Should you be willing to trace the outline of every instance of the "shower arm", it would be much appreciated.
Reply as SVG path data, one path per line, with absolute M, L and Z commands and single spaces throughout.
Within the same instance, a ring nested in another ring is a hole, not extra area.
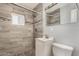
M 78 4 L 77 2 L 76 5 L 77 9 L 79 9 Z

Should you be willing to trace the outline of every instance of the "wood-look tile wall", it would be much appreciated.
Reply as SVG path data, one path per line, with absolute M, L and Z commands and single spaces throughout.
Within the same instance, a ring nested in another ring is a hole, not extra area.
M 36 14 L 35 12 L 34 16 L 35 15 L 34 19 L 35 31 L 35 38 L 38 38 L 43 36 L 43 28 L 42 24 L 43 26 L 42 21 L 42 14 Z M 36 8 L 33 9 L 36 11 L 42 13 L 42 9 L 43 11 L 42 7 L 43 9 L 42 4 L 41 2 L 40 4 L 38 4 Z
M 33 39 L 33 21 L 32 12 L 28 11 L 16 6 L 3 3 L 4 4 L 0 4 L 0 55 L 4 55 L 2 56 L 7 55 L 5 56 L 9 55 L 13 55 L 11 56 L 16 55 L 26 55 L 28 56 L 31 55 L 29 56 L 34 55 L 33 50 L 34 52 L 33 44 L 34 46 Z M 25 25 L 21 25 L 23 26 L 19 25 L 12 25 L 11 18 L 11 13 L 13 13 L 13 12 L 17 13 L 22 14 L 25 16 L 26 21 Z

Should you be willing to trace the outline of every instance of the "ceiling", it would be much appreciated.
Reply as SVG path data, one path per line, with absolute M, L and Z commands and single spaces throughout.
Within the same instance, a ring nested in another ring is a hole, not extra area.
M 14 3 L 16 4 L 23 7 L 31 10 L 35 8 L 39 3 Z

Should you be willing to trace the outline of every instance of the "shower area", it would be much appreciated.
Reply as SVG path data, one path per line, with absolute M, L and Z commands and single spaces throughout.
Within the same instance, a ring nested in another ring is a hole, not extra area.
M 35 54 L 35 38 L 42 37 L 42 3 L 37 3 L 39 4 L 35 3 L 16 3 L 18 4 L 12 3 L 0 3 L 0 56 L 34 56 Z M 33 6 L 31 5 L 35 5 L 35 7 L 30 7 L 33 9 L 31 10 L 25 7 L 26 4 L 26 6 L 30 5 Z M 22 5 L 24 6 L 21 6 Z

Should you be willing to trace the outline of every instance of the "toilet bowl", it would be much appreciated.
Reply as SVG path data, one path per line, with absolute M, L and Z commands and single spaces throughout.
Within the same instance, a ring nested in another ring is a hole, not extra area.
M 53 43 L 52 46 L 52 51 L 54 56 L 71 56 L 74 49 L 72 49 L 74 48 L 66 45 L 65 45 L 57 43 Z

